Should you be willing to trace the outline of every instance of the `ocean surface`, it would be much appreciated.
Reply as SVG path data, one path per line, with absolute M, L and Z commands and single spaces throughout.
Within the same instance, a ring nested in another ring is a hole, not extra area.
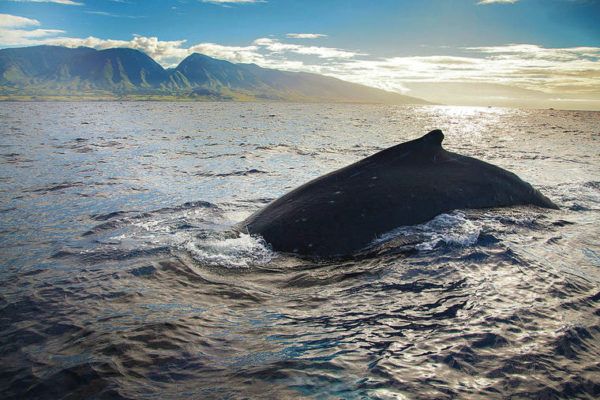
M 302 104 L 105 102 L 4 103 L 0 103 L 0 397 L 4 399 L 490 399 L 500 398 L 591 399 L 600 397 L 600 112 L 453 107 Z M 560 206 L 560 211 L 526 207 L 452 211 L 422 225 L 400 228 L 376 243 L 373 257 L 338 261 L 300 259 L 272 252 L 260 238 L 230 233 L 236 223 L 298 185 L 385 148 L 422 135 L 436 127 L 445 131 L 445 148 L 508 168 L 535 186 Z M 419 237 L 412 247 L 394 250 L 393 238 L 407 234 Z

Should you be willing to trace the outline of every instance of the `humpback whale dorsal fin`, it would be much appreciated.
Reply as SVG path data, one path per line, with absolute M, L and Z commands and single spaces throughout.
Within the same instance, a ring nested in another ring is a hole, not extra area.
M 439 129 L 435 129 L 426 134 L 419 139 L 419 140 L 424 142 L 425 143 L 430 144 L 441 145 L 444 138 L 444 136 L 443 132 Z
M 437 155 L 442 148 L 441 144 L 443 140 L 444 136 L 441 130 L 437 129 L 431 131 L 420 138 L 391 147 L 381 151 L 361 161 L 362 162 L 377 162 L 381 161 L 404 162 L 410 160 L 420 161 L 429 160 L 436 160 Z

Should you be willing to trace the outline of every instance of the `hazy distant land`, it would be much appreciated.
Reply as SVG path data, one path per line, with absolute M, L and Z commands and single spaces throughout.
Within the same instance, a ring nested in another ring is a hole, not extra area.
M 33 47 L 0 49 L 0 100 L 195 100 L 218 101 L 286 101 L 352 103 L 411 104 L 429 104 L 424 100 L 316 74 L 283 71 L 263 68 L 253 64 L 236 64 L 195 53 L 187 57 L 175 68 L 164 68 L 150 57 L 141 51 L 125 48 L 98 50 L 86 47 L 72 48 L 56 46 L 35 46 Z

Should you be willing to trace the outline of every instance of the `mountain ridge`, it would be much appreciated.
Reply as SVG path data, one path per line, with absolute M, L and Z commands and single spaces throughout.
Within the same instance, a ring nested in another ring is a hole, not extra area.
M 32 98 L 137 98 L 166 99 L 177 98 L 199 100 L 240 101 L 286 101 L 399 104 L 430 104 L 425 100 L 321 75 L 264 68 L 254 64 L 237 64 L 196 53 L 189 55 L 174 68 L 164 68 L 144 52 L 129 48 L 114 48 L 99 50 L 87 47 L 70 48 L 66 47 L 42 45 L 29 47 L 0 49 L 0 97 L 5 99 Z

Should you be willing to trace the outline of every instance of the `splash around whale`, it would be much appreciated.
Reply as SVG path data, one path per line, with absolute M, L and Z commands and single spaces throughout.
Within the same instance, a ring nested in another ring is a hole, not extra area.
M 443 134 L 441 130 L 434 130 L 420 138 L 391 147 L 350 165 L 315 179 L 282 196 L 254 214 L 240 224 L 239 229 L 253 235 L 260 235 L 274 250 L 308 256 L 330 257 L 351 255 L 363 249 L 379 236 L 398 227 L 423 223 L 442 213 L 457 209 L 468 209 L 528 205 L 557 209 L 554 203 L 516 175 L 501 168 L 477 159 L 446 151 L 442 148 Z

